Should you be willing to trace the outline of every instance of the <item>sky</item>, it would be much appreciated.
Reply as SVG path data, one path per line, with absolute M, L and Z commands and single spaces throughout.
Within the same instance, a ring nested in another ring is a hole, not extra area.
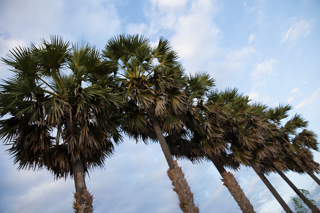
M 27 46 L 32 42 L 39 45 L 41 38 L 49 39 L 50 35 L 59 35 L 72 42 L 86 41 L 102 50 L 110 38 L 122 34 L 141 34 L 150 39 L 151 43 L 156 43 L 160 37 L 167 38 L 180 57 L 179 60 L 187 73 L 207 72 L 215 79 L 216 89 L 238 88 L 241 93 L 248 95 L 253 102 L 260 102 L 272 107 L 282 104 L 291 104 L 293 108 L 289 115 L 300 114 L 309 122 L 308 128 L 320 136 L 320 114 L 317 107 L 320 103 L 320 35 L 320 0 L 285 0 L 279 1 L 253 0 L 249 1 L 213 0 L 76 0 L 0 0 L 0 57 L 6 57 L 10 49 L 19 46 Z M 87 187 L 94 197 L 93 207 L 96 213 L 109 212 L 113 213 L 150 212 L 156 213 L 171 212 L 181 212 L 177 195 L 173 192 L 171 184 L 166 172 L 168 167 L 159 144 L 153 143 L 148 145 L 125 138 L 122 144 L 116 147 L 115 155 L 106 160 L 105 169 L 94 169 L 86 178 Z M 74 182 L 71 178 L 55 180 L 48 171 L 17 170 L 17 166 L 6 152 L 7 147 L 1 143 L 0 148 L 0 212 L 7 213 L 34 212 L 33 213 L 53 212 L 72 213 Z M 210 161 L 194 165 L 186 160 L 177 160 L 194 194 L 195 201 L 202 213 L 220 213 L 241 212 L 235 201 L 221 181 L 221 176 Z M 240 171 L 232 171 L 257 213 L 268 213 L 283 212 L 281 207 L 251 168 L 242 166 Z M 298 188 L 309 190 L 311 197 L 317 201 L 317 206 L 320 206 L 320 188 L 309 176 L 287 172 L 286 174 Z M 283 198 L 291 207 L 290 198 L 296 195 L 277 174 L 271 173 L 267 177 Z M 10 67 L 0 63 L 0 79 L 6 79 L 11 76 Z M 314 159 L 320 163 L 320 153 L 314 153 Z

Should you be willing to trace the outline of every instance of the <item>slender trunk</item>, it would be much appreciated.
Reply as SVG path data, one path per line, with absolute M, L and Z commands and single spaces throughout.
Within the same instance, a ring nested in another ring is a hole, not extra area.
M 313 171 L 306 171 L 309 175 L 312 179 L 313 177 L 313 179 L 320 187 L 320 180 L 314 175 Z
M 92 201 L 92 196 L 87 190 L 85 182 L 85 171 L 83 163 L 79 160 L 78 160 L 74 162 L 73 161 L 72 168 L 73 172 L 76 192 L 74 196 L 75 197 L 74 208 L 75 209 L 77 213 L 91 213 L 93 212 Z
M 253 162 L 250 162 L 251 167 L 252 167 L 257 174 L 267 187 L 280 204 L 284 210 L 288 213 L 293 213 L 292 211 L 281 197 L 275 189 L 267 179 L 261 171 L 259 167 Z
M 74 209 L 76 213 L 92 213 L 93 211 L 92 200 L 93 202 L 93 197 L 87 190 L 85 182 L 85 168 L 83 162 L 79 159 L 75 161 L 73 161 L 71 166 L 73 175 L 74 175 L 75 188 L 76 192 L 74 195 L 75 200 L 73 206 Z M 72 134 L 75 132 L 76 128 L 75 123 L 72 122 L 72 117 L 70 116 L 71 117 L 67 117 L 65 125 L 67 130 L 67 134 Z
M 164 137 L 162 131 L 158 122 L 153 112 L 149 112 L 149 115 L 151 119 L 152 125 L 158 139 L 163 152 L 165 156 L 165 157 L 170 169 L 174 169 L 173 159 L 168 146 Z
M 83 191 L 86 187 L 85 180 L 85 173 L 83 163 L 79 160 L 75 162 L 74 162 L 72 166 L 74 177 L 75 187 L 77 195 L 77 200 L 79 200 L 81 205 L 84 201 L 83 197 L 82 199 Z
M 314 213 L 318 213 L 319 211 L 316 206 L 313 205 L 300 191 L 285 175 L 284 173 L 279 170 L 275 168 L 278 173 L 287 183 L 296 193 L 305 203 L 312 211 Z
M 231 194 L 234 198 L 241 210 L 245 213 L 253 213 L 255 212 L 253 207 L 241 188 L 232 173 L 226 171 L 221 163 L 218 158 L 214 156 L 210 156 L 210 158 L 213 163 L 223 178 L 222 180 L 224 184 L 228 189 Z
M 149 114 L 152 124 L 154 130 L 161 146 L 161 147 L 166 159 L 169 166 L 169 169 L 167 173 L 171 181 L 174 188 L 174 191 L 178 194 L 180 205 L 181 210 L 185 213 L 199 213 L 199 209 L 198 208 L 194 203 L 193 194 L 184 176 L 182 169 L 178 166 L 176 161 L 173 161 L 173 159 L 170 151 L 159 124 L 153 112 L 150 109 Z

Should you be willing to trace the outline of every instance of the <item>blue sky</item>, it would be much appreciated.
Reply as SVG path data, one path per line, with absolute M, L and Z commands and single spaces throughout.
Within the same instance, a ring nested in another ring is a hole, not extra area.
M 212 0 L 134 0 L 95 0 L 89 1 L 81 0 L 57 1 L 37 0 L 1 0 L 0 5 L 0 57 L 5 57 L 10 49 L 19 45 L 27 45 L 31 42 L 38 44 L 41 38 L 48 39 L 51 34 L 60 35 L 72 42 L 88 41 L 102 50 L 110 37 L 121 34 L 143 34 L 155 44 L 161 36 L 169 39 L 187 73 L 206 71 L 216 80 L 216 88 L 222 90 L 228 87 L 236 87 L 241 92 L 250 96 L 252 101 L 262 102 L 271 107 L 281 104 L 290 103 L 293 107 L 291 114 L 299 113 L 309 121 L 309 129 L 320 135 L 320 114 L 317 107 L 320 103 L 320 52 L 320 2 L 316 0 L 287 0 L 277 1 L 255 0 L 250 1 Z M 95 212 L 115 212 L 119 213 L 136 212 L 180 212 L 177 197 L 166 174 L 167 164 L 158 144 L 145 145 L 126 138 L 123 143 L 116 147 L 115 155 L 106 161 L 106 168 L 93 170 L 86 179 L 89 190 L 94 196 L 94 204 Z M 73 212 L 72 208 L 74 184 L 72 179 L 54 181 L 52 175 L 46 171 L 18 171 L 9 156 L 5 154 L 6 146 L 0 145 L 0 212 L 8 213 L 15 212 Z M 194 165 L 184 160 L 179 160 L 201 212 L 207 213 L 212 212 L 240 212 L 239 208 L 228 191 L 222 184 L 220 175 L 210 162 Z M 240 171 L 232 171 L 257 212 L 281 212 L 281 208 L 252 169 L 243 167 Z M 308 189 L 320 207 L 320 189 L 309 176 L 287 172 L 288 177 L 300 188 Z M 267 177 L 287 202 L 294 193 L 278 175 L 272 173 Z M 0 63 L 0 78 L 4 79 L 10 77 L 9 67 Z M 315 161 L 320 162 L 320 153 L 314 153 Z

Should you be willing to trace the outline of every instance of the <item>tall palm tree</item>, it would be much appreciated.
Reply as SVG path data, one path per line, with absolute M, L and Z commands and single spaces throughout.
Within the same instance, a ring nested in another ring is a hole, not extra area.
M 111 63 L 118 67 L 116 75 L 120 78 L 121 84 L 120 89 L 123 93 L 124 102 L 126 103 L 125 109 L 126 113 L 126 122 L 123 126 L 128 135 L 136 138 L 141 138 L 144 140 L 157 138 L 164 154 L 167 162 L 169 166 L 168 175 L 179 197 L 181 210 L 185 212 L 200 212 L 193 202 L 193 195 L 185 179 L 181 169 L 173 159 L 163 133 L 169 133 L 182 130 L 184 125 L 177 115 L 181 114 L 185 109 L 185 96 L 181 88 L 184 82 L 183 75 L 183 70 L 177 60 L 177 55 L 172 49 L 168 41 L 161 37 L 156 48 L 151 47 L 149 40 L 142 36 L 136 35 L 120 35 L 109 40 L 104 51 L 104 57 Z
M 261 132 L 267 131 L 266 121 L 257 118 L 256 114 L 265 109 L 265 106 L 257 104 L 253 105 L 249 105 L 250 100 L 248 96 L 245 96 L 239 93 L 237 89 L 228 88 L 224 91 L 219 92 L 215 91 L 210 94 L 209 99 L 221 106 L 226 118 L 222 124 L 222 140 L 227 144 L 226 157 L 219 158 L 221 162 L 226 161 L 221 164 L 234 169 L 239 169 L 241 164 L 246 166 L 249 165 L 252 158 L 251 153 L 252 151 L 257 145 L 262 143 L 262 139 Z M 247 197 L 247 206 L 251 206 L 253 212 L 253 209 Z
M 311 131 L 304 129 L 300 132 L 300 133 L 293 138 L 293 144 L 301 144 L 304 146 L 299 146 L 299 150 L 296 152 L 290 152 L 290 158 L 294 159 L 298 159 L 302 162 L 298 166 L 294 166 L 293 168 L 288 166 L 289 169 L 296 172 L 300 173 L 304 173 L 305 172 L 319 185 L 320 185 L 320 181 L 314 174 L 314 172 L 318 173 L 320 172 L 319 167 L 319 163 L 315 162 L 313 159 L 313 155 L 311 151 L 312 150 L 319 151 L 318 148 L 318 143 L 316 139 L 316 135 Z M 288 162 L 292 162 L 294 161 L 290 161 Z M 296 161 L 294 162 L 298 162 L 300 161 Z
M 271 132 L 260 132 L 264 136 L 265 142 L 262 144 L 257 144 L 256 148 L 252 152 L 253 159 L 249 163 L 266 185 L 275 197 L 287 212 L 292 212 L 277 192 L 264 175 L 264 173 L 273 172 L 277 172 L 291 187 L 305 202 L 308 202 L 308 206 L 315 212 L 317 212 L 317 208 L 311 204 L 295 186 L 284 174 L 282 171 L 286 171 L 290 168 L 296 171 L 301 163 L 301 161 L 294 155 L 293 150 L 297 151 L 297 150 L 301 149 L 302 139 L 307 139 L 308 143 L 316 147 L 316 141 L 312 140 L 312 134 L 307 134 L 308 131 L 302 132 L 292 140 L 290 134 L 294 135 L 299 127 L 300 128 L 305 127 L 307 123 L 298 115 L 296 115 L 283 126 L 280 125 L 282 119 L 288 117 L 287 112 L 292 108 L 288 105 L 284 106 L 280 106 L 266 111 L 261 111 L 257 116 L 259 115 L 268 119 L 269 125 Z M 312 168 L 318 171 L 317 166 Z M 301 134 L 310 137 L 302 137 Z M 316 165 L 315 161 L 312 165 Z
M 243 191 L 234 177 L 231 173 L 226 171 L 225 166 L 235 169 L 239 168 L 239 163 L 230 158 L 231 155 L 229 149 L 228 143 L 224 137 L 224 126 L 228 119 L 228 113 L 224 105 L 226 103 L 219 102 L 217 99 L 218 94 L 211 92 L 208 100 L 209 92 L 215 82 L 205 73 L 202 74 L 197 74 L 188 78 L 188 84 L 185 89 L 189 101 L 187 114 L 183 116 L 186 120 L 188 132 L 177 135 L 171 135 L 167 136 L 172 152 L 179 157 L 186 157 L 193 162 L 197 162 L 206 159 L 212 161 L 223 178 L 222 181 L 234 198 L 243 212 L 254 212 L 253 208 Z
M 265 136 L 271 134 L 271 127 L 266 118 L 260 116 L 266 108 L 266 106 L 259 104 L 249 104 L 250 100 L 249 97 L 238 94 L 238 91 L 234 89 L 232 90 L 229 89 L 221 94 L 217 93 L 213 93 L 211 99 L 221 103 L 225 109 L 224 111 L 227 112 L 228 118 L 223 125 L 224 140 L 230 144 L 228 154 L 232 159 L 233 161 L 246 166 L 251 166 L 282 206 L 286 212 L 292 212 L 285 202 L 266 178 L 254 160 L 253 152 L 259 147 L 265 147 Z M 262 152 L 259 152 L 259 157 L 262 157 L 266 153 Z
M 249 104 L 250 100 L 249 97 L 240 95 L 235 91 L 230 91 L 226 95 L 222 100 L 229 109 L 230 115 L 231 115 L 229 121 L 224 125 L 225 129 L 224 133 L 225 135 L 225 140 L 229 141 L 233 159 L 240 164 L 247 166 L 251 166 L 270 191 L 281 205 L 286 212 L 292 212 L 291 210 L 275 189 L 267 179 L 260 168 L 258 160 L 267 154 L 266 149 L 260 149 L 263 148 L 268 147 L 268 151 L 273 152 L 275 151 L 273 146 L 269 146 L 265 142 L 265 137 L 272 135 L 272 128 L 265 117 L 262 116 L 266 108 L 266 106 L 259 104 Z
M 52 36 L 50 41 L 43 40 L 39 47 L 32 44 L 28 47 L 18 47 L 12 50 L 6 59 L 2 57 L 2 61 L 13 68 L 14 77 L 8 80 L 4 80 L 0 87 L 0 116 L 10 116 L 0 121 L 0 136 L 6 143 L 10 145 L 9 154 L 13 156 L 14 162 L 19 164 L 19 169 L 46 168 L 54 174 L 55 178 L 68 177 L 69 175 L 74 178 L 76 192 L 74 206 L 76 212 L 92 212 L 92 195 L 86 190 L 85 175 L 91 168 L 104 166 L 104 159 L 112 154 L 113 148 L 112 138 L 116 143 L 121 137 L 118 130 L 121 118 L 118 112 L 118 107 L 121 102 L 119 95 L 113 92 L 113 81 L 110 74 L 114 71 L 101 58 L 99 51 L 88 45 L 74 45 L 70 49 L 70 43 L 57 36 Z
M 296 114 L 289 120 L 283 124 L 282 119 L 287 118 L 288 116 L 288 111 L 292 108 L 288 105 L 284 106 L 280 106 L 273 109 L 269 109 L 267 112 L 267 116 L 272 124 L 276 126 L 278 130 L 278 134 L 271 138 L 272 141 L 280 147 L 279 152 L 275 154 L 268 156 L 262 160 L 260 165 L 264 167 L 264 170 L 269 171 L 274 171 L 278 173 L 288 184 L 306 204 L 313 212 L 318 212 L 317 207 L 308 200 L 300 191 L 286 176 L 283 172 L 289 169 L 296 171 L 306 168 L 308 168 L 304 170 L 309 170 L 311 165 L 314 171 L 319 171 L 319 164 L 312 160 L 312 155 L 308 148 L 312 148 L 317 150 L 317 142 L 312 132 L 305 129 L 302 132 L 298 133 L 298 129 L 304 128 L 307 126 L 307 122 L 301 116 Z M 305 164 L 302 163 L 301 160 L 305 160 Z

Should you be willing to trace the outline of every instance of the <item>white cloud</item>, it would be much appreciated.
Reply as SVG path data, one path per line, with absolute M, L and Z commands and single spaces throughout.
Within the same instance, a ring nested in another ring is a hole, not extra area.
M 266 15 L 265 16 L 265 11 L 264 0 L 260 0 L 260 1 L 249 2 L 249 4 L 247 2 L 244 2 L 244 9 L 246 13 L 254 13 L 256 15 L 256 19 L 255 23 L 258 25 L 262 25 Z M 252 3 L 256 4 L 253 6 L 248 5 L 250 4 L 252 4 Z
M 262 97 L 258 91 L 257 92 L 254 86 L 249 94 L 247 94 L 252 102 L 260 102 L 265 104 L 266 103 L 269 101 L 270 101 L 270 97 L 268 96 L 263 95 Z
M 291 26 L 287 31 L 282 34 L 281 43 L 286 42 L 293 43 L 297 41 L 300 37 L 306 36 L 310 33 L 313 23 L 313 21 L 309 21 L 301 20 L 302 21 L 297 21 L 291 25 Z
M 34 0 L 28 0 L 17 3 L 16 1 L 6 1 L 6 9 L 0 10 L 2 17 L 6 17 L 1 22 L 0 29 L 5 31 L 9 38 L 22 39 L 22 38 L 28 42 L 38 43 L 40 38 L 47 38 L 54 33 L 62 36 L 66 39 L 70 39 L 72 41 L 85 40 L 98 46 L 104 46 L 107 40 L 112 36 L 121 32 L 122 27 L 118 13 L 113 3 L 100 0 L 90 2 L 84 1 L 77 1 L 71 0 L 67 2 L 61 0 L 57 0 L 54 4 L 50 1 Z
M 230 83 L 232 80 L 237 81 L 240 75 L 243 75 L 246 68 L 250 63 L 256 51 L 254 48 L 249 47 L 245 47 L 239 50 L 225 50 L 218 48 L 219 55 L 214 56 L 212 61 L 205 66 L 204 67 L 205 63 L 197 65 L 203 67 L 210 72 L 211 76 L 213 76 L 216 80 L 218 85 L 224 88 L 230 86 Z
M 250 34 L 249 38 L 248 39 L 248 44 L 251 44 L 254 39 L 255 39 L 256 35 L 254 34 Z
M 183 7 L 187 2 L 187 0 L 151 0 L 151 2 L 159 7 L 166 8 L 172 8 Z
M 126 28 L 126 32 L 129 34 L 141 34 L 143 35 L 147 33 L 148 27 L 147 25 L 143 23 L 137 24 L 136 24 L 131 23 L 127 24 Z
M 251 91 L 249 94 L 249 96 L 250 100 L 254 101 L 258 101 L 260 98 L 260 96 L 258 92 L 256 91 Z
M 255 49 L 251 47 L 245 46 L 239 49 L 224 49 L 220 48 L 220 43 L 224 38 L 223 33 L 214 21 L 215 15 L 221 5 L 215 1 L 203 0 L 190 2 L 192 4 L 185 4 L 180 8 L 170 8 L 166 10 L 160 7 L 153 0 L 154 7 L 152 13 L 148 11 L 147 15 L 151 18 L 149 35 L 168 29 L 172 31 L 172 36 L 168 38 L 173 47 L 179 54 L 181 63 L 182 63 L 188 73 L 194 73 L 200 71 L 207 71 L 219 82 L 219 86 L 224 83 L 226 79 L 235 78 L 242 72 L 252 58 Z M 252 35 L 250 39 L 254 39 Z M 221 85 L 224 86 L 231 86 L 229 85 Z
M 305 99 L 301 102 L 295 107 L 296 109 L 305 107 L 310 105 L 316 102 L 318 99 L 320 95 L 320 88 L 318 88 L 310 97 Z
M 258 101 L 263 103 L 267 103 L 270 99 L 270 97 L 266 95 L 261 96 L 260 94 L 261 90 L 261 86 L 265 85 L 265 83 L 271 76 L 276 74 L 274 66 L 277 61 L 274 59 L 269 59 L 271 60 L 266 60 L 256 65 L 254 71 L 251 72 L 252 83 L 253 85 L 250 93 L 249 94 L 250 99 L 253 101 Z
M 274 59 L 269 59 L 271 60 L 267 60 L 261 63 L 257 64 L 255 69 L 251 74 L 254 80 L 262 80 L 267 77 L 274 73 L 274 65 L 277 61 Z
M 24 39 L 19 39 L 7 38 L 0 35 L 0 57 L 7 58 L 7 54 L 9 54 L 9 50 L 11 50 L 15 47 L 22 46 L 26 46 L 27 44 Z M 0 79 L 5 79 L 9 77 L 12 73 L 7 71 L 12 68 L 8 66 L 1 62 L 0 65 Z
M 173 35 L 170 40 L 174 48 L 179 54 L 184 65 L 189 71 L 194 72 L 204 67 L 204 62 L 216 55 L 218 50 L 217 43 L 218 38 L 222 36 L 221 30 L 216 25 L 213 20 L 214 12 L 217 8 L 215 1 L 203 0 L 198 1 L 194 1 L 189 8 L 185 8 L 184 12 L 176 9 L 176 13 L 167 12 L 165 15 L 167 21 L 161 22 L 161 26 L 168 27 L 174 31 Z
M 300 91 L 300 89 L 298 88 L 294 88 L 290 91 L 293 93 L 296 93 Z
M 161 30 L 167 29 L 174 30 L 177 24 L 178 18 L 182 16 L 188 12 L 190 8 L 186 8 L 186 1 L 182 0 L 175 1 L 165 0 L 166 1 L 158 0 L 151 0 L 151 8 L 145 9 L 145 14 L 146 16 L 149 20 L 149 30 L 148 35 L 151 36 L 158 33 Z
M 291 102 L 295 99 L 293 97 L 289 97 L 288 100 L 289 105 L 291 103 L 293 103 Z

